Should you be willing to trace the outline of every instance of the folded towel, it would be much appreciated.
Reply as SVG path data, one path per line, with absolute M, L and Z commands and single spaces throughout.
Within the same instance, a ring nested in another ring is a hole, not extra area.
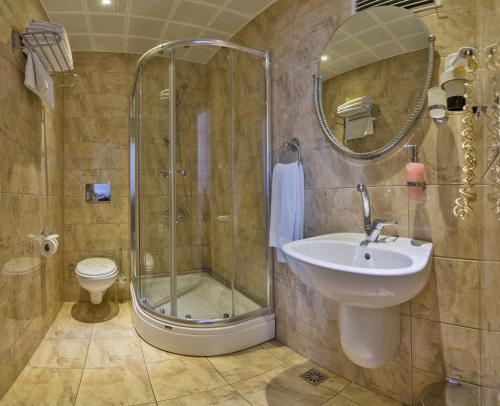
M 27 32 L 32 33 L 47 31 L 55 32 L 60 34 L 60 40 L 59 44 L 57 43 L 58 37 L 54 34 L 50 33 L 40 34 L 34 34 L 25 36 L 23 41 L 25 45 L 35 45 L 40 44 L 48 46 L 52 50 L 44 50 L 39 47 L 32 48 L 42 63 L 48 71 L 61 71 L 72 70 L 74 66 L 69 40 L 66 32 L 63 26 L 59 24 L 36 20 L 32 20 L 26 30 Z
M 371 115 L 371 106 L 357 106 L 355 107 L 341 109 L 339 107 L 337 110 L 337 116 L 342 117 L 364 116 Z
M 29 49 L 24 49 L 23 51 L 27 56 L 25 71 L 25 79 L 24 83 L 27 88 L 31 90 L 36 94 L 52 108 L 55 106 L 53 81 L 41 62 L 36 53 Z
M 372 97 L 370 96 L 362 96 L 348 101 L 339 106 L 339 109 L 343 108 L 347 108 L 355 106 L 364 105 L 371 105 L 372 103 Z
M 373 124 L 373 118 L 369 116 L 355 119 L 347 119 L 345 125 L 345 139 L 350 140 L 357 139 L 365 137 L 374 133 Z
M 273 172 L 271 210 L 270 226 L 269 245 L 276 248 L 277 261 L 281 262 L 285 261 L 281 247 L 288 242 L 303 238 L 304 216 L 304 174 L 302 165 L 298 162 L 288 164 L 277 163 Z

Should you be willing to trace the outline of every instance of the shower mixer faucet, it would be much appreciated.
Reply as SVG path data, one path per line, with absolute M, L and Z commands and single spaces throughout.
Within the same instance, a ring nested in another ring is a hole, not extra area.
M 357 184 L 357 191 L 361 194 L 363 210 L 364 226 L 366 237 L 365 241 L 363 241 L 363 244 L 366 244 L 370 242 L 376 242 L 382 230 L 385 226 L 398 225 L 398 221 L 394 220 L 387 220 L 375 219 L 372 224 L 371 219 L 371 210 L 369 197 L 368 190 L 364 184 Z

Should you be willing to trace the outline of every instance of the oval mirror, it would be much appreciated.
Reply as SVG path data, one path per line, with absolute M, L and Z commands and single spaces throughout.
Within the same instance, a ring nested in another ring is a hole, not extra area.
M 424 107 L 427 93 L 431 80 L 434 61 L 434 37 L 430 36 L 427 28 L 418 16 L 404 8 L 393 6 L 381 6 L 367 9 L 352 16 L 336 30 L 327 44 L 321 57 L 318 73 L 314 77 L 315 108 L 323 132 L 336 149 L 353 158 L 372 159 L 392 150 L 407 134 Z

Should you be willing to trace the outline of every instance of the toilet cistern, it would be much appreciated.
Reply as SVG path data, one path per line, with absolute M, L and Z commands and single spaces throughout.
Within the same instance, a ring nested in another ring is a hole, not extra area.
M 366 240 L 362 242 L 365 244 L 372 242 L 376 242 L 382 230 L 386 226 L 395 225 L 400 224 L 395 220 L 387 220 L 377 219 L 371 222 L 371 212 L 370 201 L 368 191 L 365 185 L 361 183 L 357 185 L 357 191 L 361 194 L 363 210 L 364 226 L 366 236 Z

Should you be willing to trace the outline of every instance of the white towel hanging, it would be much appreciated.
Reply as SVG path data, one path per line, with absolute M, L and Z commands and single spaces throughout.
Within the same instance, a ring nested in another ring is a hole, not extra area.
M 53 81 L 49 74 L 45 69 L 38 57 L 36 53 L 29 49 L 24 49 L 23 51 L 27 56 L 25 71 L 25 80 L 24 82 L 25 86 L 36 94 L 51 107 L 55 108 L 54 90 Z
M 269 245 L 276 248 L 277 261 L 281 262 L 286 262 L 281 248 L 285 243 L 303 238 L 304 216 L 304 175 L 303 168 L 300 162 L 295 162 L 288 164 L 277 163 L 273 171 L 272 188 L 271 211 Z

